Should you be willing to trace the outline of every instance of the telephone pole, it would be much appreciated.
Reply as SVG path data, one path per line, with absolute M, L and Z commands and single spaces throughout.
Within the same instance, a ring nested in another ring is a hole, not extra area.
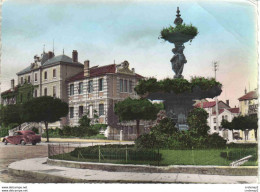
M 219 133 L 219 126 L 218 117 L 219 113 L 218 106 L 218 99 L 216 95 L 215 99 L 216 105 L 215 104 L 216 118 L 216 132 Z M 217 61 L 214 61 L 213 64 L 213 69 L 215 73 L 215 82 L 217 79 L 216 80 L 217 72 L 219 66 Z

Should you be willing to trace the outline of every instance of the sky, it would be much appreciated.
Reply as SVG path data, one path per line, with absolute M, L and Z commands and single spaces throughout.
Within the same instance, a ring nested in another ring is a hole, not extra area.
M 2 24 L 1 81 L 1 92 L 10 88 L 10 81 L 13 77 L 17 83 L 16 73 L 23 69 L 32 63 L 34 55 L 42 53 L 44 44 L 46 51 L 52 50 L 54 45 L 55 55 L 61 55 L 64 49 L 65 55 L 71 56 L 73 50 L 77 50 L 79 55 L 79 61 L 90 60 L 90 66 L 100 66 L 114 63 L 118 64 L 126 60 L 130 63 L 130 68 L 135 68 L 135 72 L 147 77 L 154 77 L 161 79 L 174 76 L 170 61 L 173 55 L 171 50 L 175 46 L 158 38 L 163 27 L 172 26 L 175 18 L 177 6 L 181 9 L 181 16 L 186 24 L 192 24 L 198 28 L 199 33 L 191 43 L 186 43 L 184 52 L 187 62 L 184 67 L 183 75 L 187 80 L 194 76 L 214 77 L 212 62 L 218 60 L 219 66 L 217 73 L 217 80 L 223 84 L 223 91 L 219 98 L 224 101 L 230 99 L 231 107 L 238 106 L 238 98 L 244 94 L 245 87 L 247 91 L 257 88 L 257 67 L 256 6 L 249 1 L 244 0 L 234 1 L 161 1 L 145 0 L 141 1 L 127 0 L 123 1 L 119 0 L 98 1 L 90 0 L 40 0 L 36 1 L 28 0 L 5 0 L 2 7 Z

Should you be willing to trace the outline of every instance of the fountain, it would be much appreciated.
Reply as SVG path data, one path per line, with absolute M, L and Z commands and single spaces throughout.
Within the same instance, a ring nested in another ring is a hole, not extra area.
M 172 68 L 175 74 L 173 79 L 166 79 L 159 81 L 153 78 L 142 80 L 139 82 L 135 89 L 138 94 L 145 98 L 152 100 L 163 100 L 166 113 L 167 117 L 173 119 L 177 127 L 181 130 L 188 129 L 187 120 L 188 112 L 192 109 L 194 104 L 194 100 L 200 100 L 206 98 L 213 98 L 216 96 L 220 95 L 222 91 L 221 88 L 222 87 L 221 83 L 217 82 L 213 78 L 195 77 L 189 81 L 185 79 L 182 74 L 184 66 L 187 61 L 185 57 L 183 52 L 184 48 L 184 43 L 191 41 L 195 38 L 198 33 L 197 28 L 191 25 L 187 25 L 183 24 L 183 20 L 181 17 L 179 8 L 178 6 L 175 22 L 174 20 L 175 27 L 171 26 L 162 30 L 160 38 L 164 40 L 174 44 L 175 48 L 171 49 L 174 54 L 171 60 Z

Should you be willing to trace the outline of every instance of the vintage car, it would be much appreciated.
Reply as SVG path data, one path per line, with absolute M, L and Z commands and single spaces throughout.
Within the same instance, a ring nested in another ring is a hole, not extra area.
M 32 145 L 36 145 L 36 144 L 41 142 L 41 137 L 40 135 L 36 135 L 33 131 L 29 131 L 29 130 L 27 131 L 16 131 L 13 136 L 7 136 L 1 141 L 4 142 L 6 146 L 8 144 L 6 143 L 16 144 L 27 145 L 25 144 L 31 143 Z

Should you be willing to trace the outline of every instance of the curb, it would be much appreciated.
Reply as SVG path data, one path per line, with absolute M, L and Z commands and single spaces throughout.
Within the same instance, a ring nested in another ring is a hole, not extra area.
M 47 158 L 47 164 L 56 166 L 72 168 L 99 170 L 113 172 L 126 172 L 159 173 L 180 173 L 195 174 L 214 175 L 237 176 L 258 176 L 258 168 L 255 166 L 234 167 L 224 166 L 182 166 L 177 165 L 164 167 L 160 166 L 159 167 L 155 166 L 143 165 L 136 165 L 128 164 L 130 165 L 120 164 L 103 163 L 85 162 L 79 162 L 71 161 L 57 160 Z
M 164 184 L 171 183 L 179 183 L 177 182 L 167 182 L 159 181 L 161 182 L 155 181 L 147 181 L 137 180 L 139 181 L 133 180 L 91 180 L 77 179 L 65 177 L 54 175 L 49 174 L 45 173 L 41 173 L 33 171 L 18 170 L 10 168 L 8 168 L 8 173 L 12 174 L 13 175 L 27 177 L 32 177 L 38 180 L 40 180 L 47 181 L 43 183 L 166 183 Z M 180 182 L 183 184 L 187 183 L 191 183 L 195 184 L 198 182 Z

